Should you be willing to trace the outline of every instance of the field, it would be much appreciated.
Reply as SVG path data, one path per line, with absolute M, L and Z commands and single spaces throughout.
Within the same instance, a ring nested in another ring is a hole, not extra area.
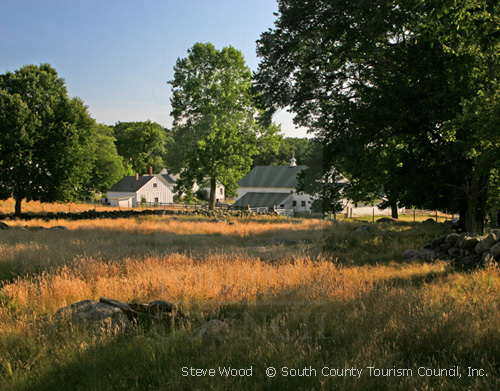
M 353 231 L 363 223 L 275 218 L 235 219 L 229 222 L 212 222 L 186 217 L 179 218 L 151 216 L 134 219 L 63 221 L 8 221 L 13 228 L 0 232 L 0 390 L 423 390 L 500 390 L 500 280 L 497 268 L 468 271 L 456 270 L 446 262 L 401 262 L 402 251 L 419 247 L 448 228 L 444 224 L 370 224 L 371 232 L 359 235 Z M 53 315 L 60 307 L 86 299 L 98 300 L 102 296 L 128 302 L 146 303 L 158 299 L 174 302 L 190 320 L 184 325 L 142 323 L 123 332 L 108 332 L 100 335 L 80 325 L 58 321 Z M 229 325 L 225 332 L 201 338 L 192 331 L 213 318 Z M 65 225 L 68 231 L 34 230 L 34 226 Z

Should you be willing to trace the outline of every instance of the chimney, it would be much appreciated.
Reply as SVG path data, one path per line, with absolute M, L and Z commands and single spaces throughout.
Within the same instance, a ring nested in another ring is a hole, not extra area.
M 139 179 L 139 174 L 137 173 L 136 172 L 135 177 L 136 181 L 140 180 Z
M 153 175 L 153 169 L 151 165 L 149 168 L 149 175 Z

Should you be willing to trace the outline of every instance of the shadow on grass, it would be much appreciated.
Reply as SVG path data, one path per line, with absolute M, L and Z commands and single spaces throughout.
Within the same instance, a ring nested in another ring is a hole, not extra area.
M 325 302 L 294 301 L 287 299 L 295 294 L 296 286 L 273 293 L 264 291 L 270 300 L 254 303 L 232 303 L 220 305 L 218 310 L 207 316 L 223 320 L 231 326 L 232 334 L 224 338 L 203 339 L 194 336 L 190 330 L 180 330 L 173 334 L 168 329 L 140 330 L 117 336 L 80 341 L 77 333 L 69 349 L 53 348 L 23 380 L 5 389 L 28 390 L 228 390 L 236 389 L 269 390 L 322 389 L 326 390 L 413 389 L 433 389 L 448 390 L 469 389 L 498 390 L 500 370 L 495 363 L 500 362 L 500 335 L 497 329 L 479 330 L 474 312 L 453 307 L 453 303 L 444 299 L 431 304 L 414 288 L 437 282 L 448 273 L 430 272 L 404 282 L 400 279 L 390 279 L 351 298 Z M 377 368 L 411 368 L 416 374 L 408 377 L 389 376 L 379 377 L 366 375 L 360 378 L 311 376 L 295 377 L 277 376 L 271 379 L 264 374 L 268 366 L 295 368 L 313 367 L 319 370 L 326 366 L 333 368 Z M 487 369 L 488 377 L 418 377 L 416 371 L 421 366 L 432 368 L 472 367 Z M 182 367 L 204 369 L 225 367 L 254 369 L 251 377 L 228 376 L 186 375 Z

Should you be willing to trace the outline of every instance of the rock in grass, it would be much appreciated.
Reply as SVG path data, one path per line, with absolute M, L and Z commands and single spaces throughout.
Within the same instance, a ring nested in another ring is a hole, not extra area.
M 51 230 L 68 230 L 68 228 L 64 226 L 60 225 L 56 226 L 55 226 L 48 228 Z
M 133 310 L 129 304 L 116 300 L 108 298 L 102 297 L 99 300 L 100 304 L 101 303 L 107 304 L 118 308 L 131 320 L 136 318 L 137 317 L 137 313 Z
M 171 313 L 175 310 L 175 306 L 173 303 L 161 300 L 157 300 L 149 303 L 147 308 L 147 312 L 152 315 L 159 316 L 161 316 L 167 313 Z
M 216 319 L 213 319 L 193 331 L 193 335 L 199 336 L 203 338 L 216 338 L 220 340 L 226 339 L 230 333 L 230 328 L 226 323 Z
M 422 249 L 414 250 L 406 250 L 403 254 L 403 259 L 408 260 L 425 260 L 430 261 L 434 260 L 438 258 L 438 253 L 430 249 L 424 248 L 420 248 Z
M 121 330 L 127 327 L 130 323 L 128 317 L 123 313 L 121 309 L 115 306 L 90 300 L 84 300 L 59 309 L 55 314 L 56 318 L 60 318 L 84 323 L 99 332 L 107 330 Z
M 395 223 L 399 221 L 396 219 L 385 217 L 384 217 L 379 219 L 375 222 L 378 223 L 384 224 L 391 223 Z
M 354 231 L 357 234 L 366 234 L 371 232 L 372 230 L 373 229 L 369 226 L 367 225 L 363 225 L 359 227 Z

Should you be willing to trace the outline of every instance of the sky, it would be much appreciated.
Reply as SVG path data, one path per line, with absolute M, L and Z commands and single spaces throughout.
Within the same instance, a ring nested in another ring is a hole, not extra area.
M 172 124 L 170 100 L 172 87 L 166 82 L 173 79 L 173 68 L 177 59 L 187 57 L 187 50 L 197 42 L 211 42 L 218 49 L 230 45 L 242 52 L 250 69 L 256 72 L 259 61 L 256 55 L 256 42 L 261 33 L 273 27 L 278 6 L 276 0 L 119 0 L 79 0 L 47 0 L 43 1 L 9 0 L 0 0 L 0 73 L 16 70 L 26 64 L 50 63 L 65 80 L 70 96 L 78 96 L 86 103 L 92 116 L 97 122 L 112 125 L 118 122 L 151 120 L 169 128 Z M 274 117 L 274 121 L 281 124 L 285 137 L 310 137 L 303 128 L 297 129 L 292 122 L 293 115 L 283 110 Z

